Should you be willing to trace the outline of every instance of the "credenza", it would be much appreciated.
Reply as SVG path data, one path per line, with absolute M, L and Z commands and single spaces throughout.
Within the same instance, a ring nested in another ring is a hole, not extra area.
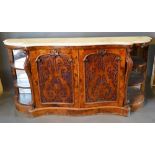
M 8 50 L 9 60 L 14 81 L 15 95 L 15 103 L 16 107 L 19 111 L 27 113 L 31 115 L 36 116 L 51 114 L 66 115 L 88 115 L 102 113 L 108 113 L 126 116 L 140 108 L 143 105 L 145 97 L 144 93 L 145 91 L 145 85 L 147 70 L 147 61 L 148 49 L 151 38 L 143 36 L 145 37 L 104 37 L 92 38 L 94 37 L 86 38 L 48 38 L 14 39 L 8 39 L 4 41 L 4 43 Z

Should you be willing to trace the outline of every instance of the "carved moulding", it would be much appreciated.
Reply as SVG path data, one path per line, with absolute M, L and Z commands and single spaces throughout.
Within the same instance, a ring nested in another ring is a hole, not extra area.
M 130 74 L 132 71 L 133 66 L 133 62 L 131 56 L 131 52 L 133 51 L 133 47 L 129 47 L 128 49 L 127 47 L 127 53 L 126 62 L 126 66 L 125 81 L 125 96 L 124 105 L 126 106 L 130 106 L 128 104 L 129 102 L 127 98 L 128 83 Z

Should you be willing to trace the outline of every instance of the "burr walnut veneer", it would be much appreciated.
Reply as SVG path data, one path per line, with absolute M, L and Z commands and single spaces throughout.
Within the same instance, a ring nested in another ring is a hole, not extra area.
M 4 43 L 8 49 L 9 59 L 14 80 L 15 92 L 15 98 L 16 108 L 20 111 L 28 113 L 34 116 L 47 114 L 80 115 L 87 115 L 101 113 L 111 113 L 126 116 L 132 111 L 134 111 L 141 107 L 144 101 L 144 93 L 146 73 L 147 55 L 148 45 L 152 38 L 146 37 L 110 37 L 108 38 L 60 38 L 38 39 L 9 39 L 4 41 Z

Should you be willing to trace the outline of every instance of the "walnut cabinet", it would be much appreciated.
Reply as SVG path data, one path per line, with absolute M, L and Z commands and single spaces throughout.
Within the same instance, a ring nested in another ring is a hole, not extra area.
M 145 82 L 146 74 L 147 54 L 149 43 L 152 38 L 146 37 L 117 37 L 115 38 L 82 38 L 32 39 L 9 39 L 4 41 L 4 43 L 8 49 L 9 60 L 14 81 L 15 93 L 15 99 L 16 107 L 19 111 L 28 113 L 34 116 L 49 114 L 74 115 L 87 115 L 101 113 L 108 113 L 117 114 L 125 116 L 128 116 L 131 111 L 135 111 L 144 104 L 144 99 Z

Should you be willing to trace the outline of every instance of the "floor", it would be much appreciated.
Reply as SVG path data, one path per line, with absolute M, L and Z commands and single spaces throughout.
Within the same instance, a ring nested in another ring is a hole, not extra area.
M 12 93 L 6 92 L 0 97 L 0 122 L 3 123 L 49 123 L 95 123 L 154 123 L 155 121 L 155 96 L 152 91 L 151 89 L 147 89 L 147 99 L 145 103 L 145 106 L 137 111 L 138 112 L 132 113 L 129 117 L 117 116 L 118 115 L 102 114 L 98 115 L 77 117 L 65 116 L 55 116 L 57 115 L 42 116 L 35 118 L 31 117 L 17 111 L 16 111 L 13 100 L 13 96 Z

